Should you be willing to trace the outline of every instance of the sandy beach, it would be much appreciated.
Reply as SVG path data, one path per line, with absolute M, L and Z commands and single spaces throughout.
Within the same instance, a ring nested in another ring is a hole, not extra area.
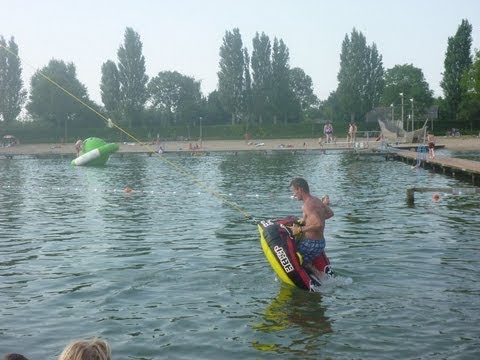
M 167 152 L 192 152 L 191 147 L 199 146 L 198 151 L 205 151 L 210 152 L 221 151 L 226 152 L 230 151 L 267 150 L 278 150 L 333 149 L 340 149 L 348 147 L 346 139 L 338 139 L 336 144 L 319 144 L 318 139 L 306 138 L 308 139 L 279 139 L 253 140 L 248 143 L 243 140 L 206 140 L 202 142 L 174 141 L 161 142 L 162 149 Z M 66 155 L 70 154 L 74 157 L 75 151 L 73 142 L 65 144 L 23 144 L 7 147 L 0 147 L 0 155 L 36 155 L 59 154 Z M 437 145 L 445 145 L 445 149 L 471 151 L 480 150 L 480 138 L 471 136 L 449 137 L 436 137 Z M 156 152 L 159 147 L 155 144 L 130 142 L 132 143 L 120 143 L 119 153 L 143 153 Z M 360 138 L 356 140 L 362 147 L 377 148 L 380 146 L 380 142 Z

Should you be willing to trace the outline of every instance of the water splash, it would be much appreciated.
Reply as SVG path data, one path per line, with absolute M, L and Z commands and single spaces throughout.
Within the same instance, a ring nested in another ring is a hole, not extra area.
M 329 277 L 321 281 L 321 285 L 316 285 L 312 284 L 310 287 L 310 291 L 315 292 L 325 293 L 333 291 L 335 288 L 339 287 L 343 287 L 351 285 L 353 283 L 353 279 L 349 277 L 339 276 L 335 276 Z

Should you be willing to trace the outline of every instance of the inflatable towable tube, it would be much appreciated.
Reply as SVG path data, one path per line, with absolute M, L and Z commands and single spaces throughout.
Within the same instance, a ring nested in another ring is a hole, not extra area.
M 79 153 L 81 154 L 70 163 L 73 165 L 80 166 L 84 165 L 87 166 L 101 166 L 106 164 L 111 154 L 119 150 L 119 145 L 115 143 L 107 143 L 102 139 L 94 137 L 90 137 L 85 140 L 82 145 L 82 151 Z
M 267 259 L 279 278 L 284 282 L 290 285 L 298 287 L 305 290 L 314 291 L 322 284 L 317 278 L 301 265 L 301 257 L 296 250 L 296 242 L 287 226 L 291 226 L 299 220 L 293 216 L 285 219 L 271 220 L 267 220 L 261 221 L 258 225 L 261 245 Z M 331 269 L 330 262 L 324 251 L 311 262 L 320 271 L 329 277 L 333 277 L 333 270 Z

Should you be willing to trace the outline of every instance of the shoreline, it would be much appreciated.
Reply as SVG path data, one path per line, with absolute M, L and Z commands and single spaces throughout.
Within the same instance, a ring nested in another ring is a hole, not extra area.
M 335 144 L 318 144 L 318 138 L 307 138 L 305 139 L 279 139 L 253 140 L 248 143 L 243 140 L 217 140 L 191 141 L 166 141 L 159 143 L 165 152 L 225 152 L 248 151 L 277 150 L 324 150 L 349 149 L 346 138 L 338 139 Z M 0 147 L 0 155 L 36 155 L 49 154 L 70 155 L 75 156 L 75 150 L 74 143 L 58 144 L 51 144 L 23 144 L 7 147 Z M 445 149 L 459 151 L 475 151 L 480 150 L 480 138 L 472 136 L 450 137 L 442 136 L 444 137 L 436 137 L 437 145 L 444 145 Z M 118 153 L 153 153 L 158 151 L 158 144 L 128 142 L 130 143 L 119 143 L 120 147 Z M 380 147 L 381 143 L 363 138 L 358 138 L 356 142 L 360 144 L 366 148 L 373 149 Z M 194 150 L 190 148 L 190 144 L 193 148 L 198 144 L 198 148 Z M 419 144 L 412 144 L 413 147 Z

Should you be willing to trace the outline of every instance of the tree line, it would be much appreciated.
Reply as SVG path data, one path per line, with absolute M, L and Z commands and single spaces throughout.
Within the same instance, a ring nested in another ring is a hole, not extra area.
M 434 98 L 422 70 L 411 64 L 396 65 L 389 69 L 384 69 L 382 58 L 375 43 L 369 44 L 363 34 L 354 28 L 350 34 L 346 34 L 341 46 L 338 86 L 326 100 L 320 101 L 314 93 L 312 78 L 299 67 L 291 67 L 289 49 L 283 40 L 257 32 L 252 40 L 251 52 L 244 45 L 240 30 L 236 28 L 226 31 L 219 49 L 218 88 L 206 96 L 202 94 L 200 81 L 175 71 L 161 71 L 150 79 L 147 74 L 140 35 L 128 26 L 125 31 L 123 42 L 118 49 L 116 61 L 107 59 L 102 65 L 100 89 L 102 104 L 98 104 L 89 98 L 87 89 L 77 77 L 75 64 L 53 59 L 44 67 L 36 71 L 30 80 L 29 97 L 23 83 L 19 49 L 12 35 L 8 42 L 0 35 L 0 124 L 7 125 L 17 121 L 23 108 L 27 110 L 29 119 L 58 128 L 67 127 L 90 128 L 107 126 L 92 109 L 130 128 L 162 127 L 195 124 L 203 120 L 204 125 L 239 124 L 244 126 L 275 125 L 324 121 L 340 122 L 353 121 L 359 123 L 367 121 L 373 112 L 377 118 L 398 120 L 408 114 L 419 120 L 432 116 L 432 105 L 436 105 L 441 122 L 469 124 L 471 128 L 480 129 L 480 50 L 472 55 L 472 25 L 463 19 L 455 34 L 449 38 L 444 61 L 444 70 L 441 85 L 443 97 Z

